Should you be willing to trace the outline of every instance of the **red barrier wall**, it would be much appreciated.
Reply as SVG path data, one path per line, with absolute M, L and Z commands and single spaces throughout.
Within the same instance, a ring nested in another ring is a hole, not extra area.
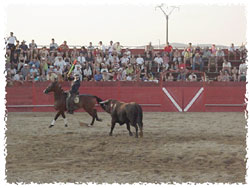
M 193 82 L 164 82 L 160 83 L 144 82 L 83 82 L 80 88 L 80 93 L 96 95 L 104 100 L 111 98 L 127 102 L 133 101 L 143 105 L 142 106 L 144 111 L 154 111 L 177 112 L 179 111 L 173 101 L 174 100 L 183 112 L 187 108 L 187 112 L 203 112 L 207 111 L 211 112 L 232 111 L 244 111 L 246 106 L 239 106 L 245 103 L 246 83 L 241 82 L 237 83 L 232 82 L 226 83 L 215 82 L 211 83 Z M 49 82 L 44 82 L 40 83 L 25 83 L 25 84 L 6 88 L 7 93 L 6 97 L 7 103 L 7 110 L 11 112 L 16 111 L 55 111 L 53 107 L 25 107 L 21 108 L 17 105 L 53 105 L 54 99 L 53 93 L 46 95 L 42 92 L 49 84 Z M 61 84 L 64 90 L 68 90 L 70 86 L 70 82 L 63 82 Z M 172 101 L 163 90 L 164 87 L 173 99 Z M 190 106 L 190 104 L 199 91 L 201 92 L 193 102 Z M 98 112 L 102 110 L 98 105 Z M 230 104 L 236 105 L 231 107 Z M 219 104 L 219 107 L 214 105 Z

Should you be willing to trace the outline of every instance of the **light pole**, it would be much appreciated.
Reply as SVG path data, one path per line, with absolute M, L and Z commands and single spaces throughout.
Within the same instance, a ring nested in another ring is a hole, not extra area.
M 165 5 L 163 4 L 160 5 L 155 7 L 155 11 L 157 8 L 161 8 L 159 9 L 164 13 L 166 20 L 166 45 L 168 42 L 168 21 L 169 17 L 174 10 L 177 9 L 179 10 L 179 7 L 175 6 L 171 6 L 170 5 L 171 9 L 168 14 L 166 13 L 168 12 L 164 11 L 162 7 Z M 168 10 L 168 7 L 167 8 Z

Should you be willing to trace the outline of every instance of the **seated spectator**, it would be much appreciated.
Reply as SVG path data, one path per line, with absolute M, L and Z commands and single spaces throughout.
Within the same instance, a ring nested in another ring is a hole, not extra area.
M 196 53 L 193 59 L 192 64 L 192 69 L 195 70 L 196 68 L 196 66 L 198 66 L 200 71 L 203 71 L 203 64 L 202 59 L 199 53 Z
M 25 78 L 25 81 L 28 82 L 33 82 L 34 80 L 33 74 L 32 76 L 29 72 Z
M 170 60 L 168 55 L 167 52 L 165 53 L 163 53 L 163 58 L 162 56 L 163 61 L 163 65 L 162 63 L 164 69 L 167 70 L 168 70 L 169 66 L 169 64 Z
M 36 68 L 39 68 L 40 67 L 40 63 L 38 59 L 39 58 L 33 58 L 32 61 L 29 62 L 29 66 L 32 67 L 32 65 L 35 65 Z
M 102 75 L 99 70 L 96 70 L 96 74 L 94 76 L 94 81 L 101 81 L 103 79 L 102 76 Z
M 19 60 L 17 70 L 20 70 L 23 66 L 25 64 L 26 58 L 27 57 L 23 56 L 22 52 L 19 57 Z
M 21 71 L 19 71 L 14 75 L 13 80 L 13 81 L 23 84 L 24 79 L 23 78 Z
M 49 54 L 49 53 L 46 48 L 46 46 L 43 46 L 41 50 L 39 52 L 40 57 L 46 58 L 46 60 L 48 56 Z
M 156 79 L 152 73 L 149 73 L 148 76 L 148 81 L 150 82 L 154 82 L 158 83 L 157 77 Z
M 88 52 L 86 58 L 85 59 L 86 63 L 91 64 L 92 64 L 94 63 L 94 59 L 91 52 Z
M 82 52 L 81 52 L 79 58 L 78 56 L 77 60 L 82 66 L 85 64 L 86 60 Z
M 13 57 L 10 57 L 10 64 L 14 66 L 16 70 L 17 68 L 18 70 L 18 66 L 19 60 L 18 53 L 14 52 L 14 53 Z
M 34 40 L 33 38 L 31 42 L 29 45 L 29 49 L 33 51 L 35 51 L 37 49 L 37 45 Z
M 9 71 L 10 72 L 12 77 L 16 74 L 17 70 L 12 64 L 11 67 Z
M 79 65 L 74 66 L 77 68 L 74 70 L 74 74 L 78 74 L 80 78 L 80 81 L 82 81 L 82 73 L 81 66 Z
M 218 65 L 216 61 L 216 58 L 214 54 L 211 54 L 211 57 L 209 58 L 208 67 L 208 72 L 210 72 L 211 65 L 212 67 L 213 65 L 216 69 L 215 72 L 218 72 Z
M 188 80 L 192 82 L 195 81 L 197 81 L 197 75 L 193 72 L 188 76 Z
M 59 51 L 63 53 L 66 53 L 64 52 L 69 51 L 69 48 L 67 44 L 67 41 L 64 41 L 63 44 L 62 43 L 59 47 Z
M 13 55 L 13 53 L 17 53 L 19 55 L 21 50 L 19 41 L 17 39 L 16 44 L 14 48 L 12 53 L 11 51 L 11 55 Z
M 128 48 L 126 48 L 124 54 L 126 54 L 129 59 L 131 58 L 131 50 L 130 52 Z
M 246 61 L 242 61 L 244 62 L 240 64 L 239 68 L 239 72 L 238 81 L 246 81 L 247 67 Z
M 33 77 L 35 77 L 36 74 L 38 74 L 38 71 L 35 65 L 33 64 L 31 67 L 30 71 L 30 75 Z
M 7 71 L 6 79 L 7 83 L 7 87 L 14 85 L 13 84 L 13 79 L 11 75 L 10 71 Z
M 66 63 L 60 55 L 58 58 L 58 62 L 57 59 L 54 64 L 54 66 L 58 66 L 62 72 L 63 72 L 63 71 L 67 64 Z
M 144 64 L 144 60 L 141 56 L 141 54 L 138 54 L 138 57 L 136 59 L 136 64 L 140 66 L 140 67 Z
M 174 81 L 174 78 L 171 72 L 170 72 L 167 78 L 167 81 Z
M 220 82 L 222 81 L 224 75 L 222 69 L 220 72 L 219 70 L 219 75 L 217 77 L 217 81 Z
M 51 52 L 55 52 L 57 50 L 58 46 L 57 42 L 56 44 L 54 38 L 53 38 L 51 39 L 52 43 L 50 43 L 50 50 Z
M 25 43 L 27 42 L 24 40 L 20 43 L 22 44 L 19 46 L 21 50 L 22 49 L 24 52 L 25 53 L 27 53 L 28 47 Z
M 238 81 L 238 71 L 237 67 L 233 67 L 232 71 L 231 69 L 232 77 L 232 78 L 234 82 Z
M 166 45 L 164 48 L 164 52 L 167 52 L 168 56 L 169 54 L 170 60 L 172 60 L 173 52 L 173 48 L 169 43 L 168 41 Z
M 23 68 L 21 70 L 22 77 L 23 77 L 25 81 L 26 79 L 26 77 L 30 71 L 29 66 L 28 64 L 24 64 Z
M 95 63 L 99 64 L 103 63 L 103 59 L 100 53 L 98 53 L 95 59 Z
M 178 72 L 179 70 L 179 65 L 177 61 L 175 61 L 174 64 L 171 64 L 169 70 L 170 71 L 174 72 Z M 181 62 L 179 63 L 182 64 L 182 67 L 186 67 L 187 66 L 183 63 L 181 63 L 183 61 L 179 61 Z
M 230 60 L 232 56 L 233 56 L 236 61 L 236 54 L 237 56 L 236 51 L 236 49 L 233 43 L 232 43 L 229 49 L 228 50 L 228 60 Z
M 85 68 L 83 72 L 84 80 L 88 81 L 92 80 L 92 72 L 91 65 L 87 63 L 86 64 Z
M 163 60 L 159 53 L 157 53 L 157 55 L 154 59 L 155 64 L 156 62 L 157 68 L 157 72 L 160 72 L 161 66 L 162 68 Z
M 230 77 L 229 72 L 226 70 L 225 70 L 223 75 L 222 78 L 222 82 L 229 82 L 231 78 Z
M 127 65 L 129 62 L 129 57 L 128 59 L 127 54 L 124 53 L 122 58 L 120 59 L 121 65 L 123 65 L 127 66 Z
M 220 47 L 216 53 L 216 64 L 218 65 L 219 62 L 223 63 L 224 59 L 225 59 L 225 55 L 223 50 L 222 50 Z
M 62 78 L 63 73 L 62 68 L 61 70 L 60 66 L 54 66 L 54 71 L 53 71 L 57 76 L 57 78 L 59 82 L 63 81 L 63 76 Z
M 79 53 L 82 53 L 84 57 L 87 55 L 87 48 L 86 50 L 85 46 L 82 46 L 79 51 Z
M 133 79 L 132 74 L 130 72 L 128 75 L 127 73 L 126 80 L 127 81 L 132 81 Z
M 109 81 L 110 76 L 109 75 L 108 71 L 104 70 L 101 72 L 102 76 L 102 81 Z
M 143 71 L 142 72 L 139 65 L 137 65 L 134 72 L 132 73 L 135 74 L 135 81 L 139 81 L 141 77 L 141 75 Z M 132 67 L 134 66 L 132 65 L 131 65 Z
M 222 66 L 222 70 L 224 73 L 226 69 L 230 74 L 231 72 L 231 63 L 229 62 L 224 59 L 224 61 Z
M 181 62 L 182 58 L 181 60 L 181 55 L 180 51 L 176 48 L 173 53 L 173 62 Z
M 54 82 L 55 80 L 56 78 L 57 80 L 57 75 L 54 71 L 54 67 L 52 66 L 50 66 L 48 72 L 47 76 L 47 80 L 50 81 Z
M 180 67 L 179 71 L 180 71 L 177 77 L 177 81 L 186 81 L 186 77 L 187 71 L 184 67 Z
M 134 70 L 132 65 L 130 64 L 129 64 L 126 70 L 126 74 L 129 75 L 129 74 L 132 75 L 134 74 Z

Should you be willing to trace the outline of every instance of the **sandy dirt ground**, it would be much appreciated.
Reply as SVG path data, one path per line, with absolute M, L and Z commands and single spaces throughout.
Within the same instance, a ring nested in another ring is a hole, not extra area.
M 93 127 L 81 126 L 78 121 L 89 123 L 92 117 L 85 113 L 77 113 L 68 116 L 69 126 L 65 128 L 62 116 L 58 119 L 53 128 L 48 128 L 55 113 L 8 113 L 6 136 L 7 136 L 6 175 L 7 182 L 12 183 L 22 182 L 27 183 L 48 183 L 63 182 L 84 183 L 88 182 L 105 183 L 133 183 L 137 182 L 152 183 L 181 183 L 188 182 L 203 183 L 207 182 L 216 183 L 245 183 L 246 163 L 245 157 L 246 153 L 246 122 L 244 113 L 155 113 L 145 112 L 144 117 L 144 138 L 130 137 L 125 125 L 116 125 L 112 137 L 108 136 L 111 117 L 106 113 L 99 113 L 99 117 L 103 119 L 103 122 L 96 122 Z

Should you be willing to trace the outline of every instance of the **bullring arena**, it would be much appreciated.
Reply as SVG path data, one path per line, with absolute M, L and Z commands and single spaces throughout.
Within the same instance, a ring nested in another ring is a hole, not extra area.
M 88 127 L 84 125 L 90 122 L 91 118 L 87 113 L 80 110 L 73 115 L 66 114 L 69 124 L 65 128 L 62 116 L 57 120 L 53 128 L 48 128 L 56 113 L 53 109 L 53 94 L 46 95 L 42 92 L 49 83 L 29 83 L 19 86 L 7 87 L 6 105 L 8 110 L 6 134 L 7 138 L 6 175 L 7 182 L 12 183 L 24 182 L 47 183 L 62 182 L 133 183 L 138 182 L 155 183 L 188 182 L 203 183 L 207 182 L 214 183 L 244 183 L 246 174 L 246 122 L 244 110 L 245 106 L 245 83 L 204 83 L 200 82 L 190 83 L 185 82 L 165 83 L 137 83 L 117 82 L 87 83 L 82 85 L 79 93 L 88 93 L 98 96 L 103 99 L 114 98 L 126 102 L 135 101 L 141 105 L 143 109 L 144 137 L 140 138 L 130 137 L 125 125 L 121 126 L 116 125 L 113 136 L 109 136 L 111 117 L 97 105 L 98 115 L 104 121 L 95 123 L 93 127 Z M 66 91 L 69 87 L 69 83 L 63 81 L 62 86 Z M 15 95 L 20 92 L 24 95 Z M 133 126 L 131 132 L 135 132 Z

